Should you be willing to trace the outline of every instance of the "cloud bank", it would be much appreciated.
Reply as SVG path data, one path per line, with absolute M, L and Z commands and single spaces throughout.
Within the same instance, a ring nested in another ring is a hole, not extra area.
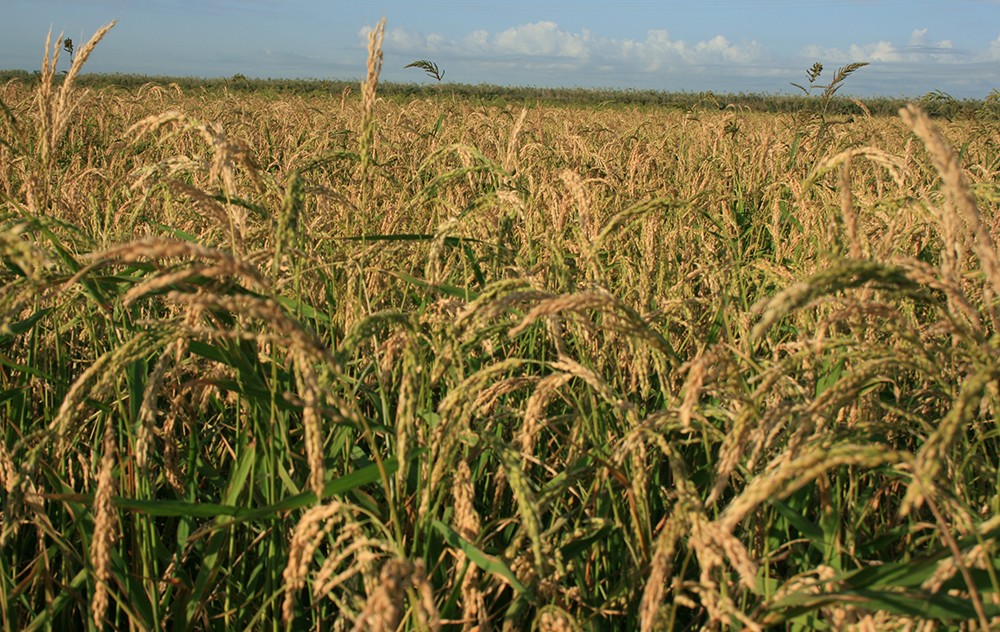
M 541 65 L 547 62 L 562 66 L 575 63 L 582 69 L 590 62 L 639 64 L 646 72 L 654 72 L 673 65 L 692 65 L 730 63 L 748 64 L 760 58 L 762 50 L 756 41 L 732 43 L 723 36 L 718 35 L 708 40 L 690 43 L 673 37 L 664 29 L 648 30 L 644 40 L 604 38 L 596 35 L 588 29 L 572 32 L 563 30 L 553 21 L 539 21 L 512 27 L 497 33 L 479 29 L 459 39 L 449 39 L 439 34 L 427 34 L 402 28 L 391 28 L 386 32 L 385 49 L 401 54 L 417 55 L 442 54 L 479 62 L 486 60 L 534 61 Z M 366 41 L 368 28 L 359 31 L 359 39 Z
M 573 31 L 561 28 L 556 22 L 546 20 L 517 25 L 498 32 L 478 30 L 457 37 L 393 27 L 385 33 L 385 54 L 403 59 L 432 59 L 448 70 L 451 80 L 467 83 L 500 83 L 530 85 L 661 88 L 671 90 L 785 91 L 789 81 L 800 81 L 806 68 L 818 60 L 829 68 L 853 62 L 869 62 L 872 66 L 854 76 L 845 90 L 863 94 L 922 94 L 935 89 L 954 90 L 957 96 L 984 96 L 991 88 L 987 78 L 996 74 L 995 62 L 1000 61 L 1000 35 L 980 51 L 958 48 L 952 40 L 932 38 L 929 28 L 914 29 L 906 41 L 853 42 L 839 47 L 808 45 L 790 53 L 779 53 L 766 43 L 755 40 L 732 41 L 722 34 L 695 42 L 676 37 L 666 29 L 649 29 L 641 39 L 604 37 L 588 29 Z M 390 78 L 411 82 L 418 77 L 409 74 Z M 358 33 L 360 41 L 366 41 L 367 28 Z

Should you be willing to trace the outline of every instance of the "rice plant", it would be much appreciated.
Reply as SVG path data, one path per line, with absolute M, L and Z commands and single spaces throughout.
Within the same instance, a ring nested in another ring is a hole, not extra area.
M 695 629 L 987 629 L 998 625 L 998 294 L 996 143 L 971 121 L 934 122 L 918 107 L 826 128 L 820 143 L 775 115 L 752 112 L 502 105 L 452 98 L 380 98 L 382 24 L 372 31 L 361 96 L 228 94 L 223 100 L 184 87 L 82 90 L 74 80 L 108 25 L 78 51 L 61 86 L 52 82 L 58 44 L 44 63 L 41 83 L 10 82 L 0 87 L 0 223 L 0 480 L 4 488 L 0 546 L 0 618 L 7 629 Z

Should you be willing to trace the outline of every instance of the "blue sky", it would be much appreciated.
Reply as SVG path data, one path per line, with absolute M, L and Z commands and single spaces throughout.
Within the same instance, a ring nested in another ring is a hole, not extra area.
M 1000 0 L 726 0 L 674 1 L 505 0 L 465 2 L 390 0 L 351 3 L 314 0 L 6 0 L 0 33 L 0 69 L 39 69 L 47 31 L 73 38 L 79 47 L 98 28 L 113 19 L 119 20 L 91 58 L 87 71 L 177 76 L 303 78 L 354 80 L 361 76 L 365 63 L 366 32 L 384 15 L 387 19 L 383 81 L 431 82 L 420 70 L 403 68 L 416 59 L 432 59 L 446 72 L 445 81 L 525 86 L 622 88 L 688 91 L 794 93 L 788 82 L 805 82 L 805 70 L 817 60 L 825 65 L 827 79 L 838 66 L 861 60 L 872 63 L 848 79 L 842 93 L 860 95 L 919 96 L 938 89 L 960 98 L 981 98 L 1000 87 Z

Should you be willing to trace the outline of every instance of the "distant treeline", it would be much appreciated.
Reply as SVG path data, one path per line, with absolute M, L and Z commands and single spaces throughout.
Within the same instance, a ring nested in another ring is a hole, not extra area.
M 460 98 L 491 104 L 521 102 L 590 107 L 614 105 L 673 108 L 687 110 L 710 109 L 732 109 L 742 111 L 785 113 L 802 113 L 820 107 L 820 100 L 815 96 L 756 93 L 672 92 L 655 90 L 576 88 L 512 87 L 483 84 L 464 84 L 456 83 L 426 84 L 381 82 L 378 94 L 384 98 Z M 95 88 L 115 88 L 132 91 L 149 84 L 167 87 L 174 83 L 184 91 L 202 90 L 208 93 L 225 92 L 251 92 L 260 94 L 313 96 L 320 94 L 342 95 L 348 91 L 357 92 L 358 83 L 354 81 L 302 79 L 253 79 L 239 74 L 226 78 L 171 77 L 124 74 L 85 74 L 78 78 L 78 85 Z M 827 115 L 863 115 L 862 105 L 873 116 L 895 116 L 901 107 L 914 100 L 933 116 L 952 118 L 1000 118 L 1000 91 L 995 90 L 984 99 L 958 99 L 938 90 L 915 99 L 896 97 L 876 97 L 854 98 L 836 95 L 824 107 Z M 40 73 L 20 70 L 0 70 L 0 84 L 12 81 L 33 82 Z

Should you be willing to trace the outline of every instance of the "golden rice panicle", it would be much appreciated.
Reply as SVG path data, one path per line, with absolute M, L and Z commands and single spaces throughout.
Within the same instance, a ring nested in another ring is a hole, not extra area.
M 322 501 L 323 497 L 326 474 L 324 463 L 322 417 L 319 412 L 321 390 L 317 375 L 307 354 L 300 348 L 295 348 L 294 353 L 296 358 L 297 372 L 303 404 L 302 422 L 304 429 L 306 454 L 310 472 L 308 485 L 316 495 L 318 500 Z
M 705 629 L 725 629 L 725 625 L 732 625 L 733 621 L 738 621 L 742 625 L 738 629 L 753 632 L 763 632 L 763 626 L 749 617 L 736 603 L 730 595 L 720 589 L 716 583 L 705 583 L 703 579 L 702 583 L 690 583 L 690 591 L 700 597 L 699 604 L 704 609 L 710 623 Z
M 639 619 L 641 632 L 648 632 L 662 628 L 664 624 L 661 620 L 661 606 L 669 584 L 672 579 L 673 560 L 677 550 L 678 542 L 684 533 L 684 524 L 675 512 L 667 521 L 657 537 L 649 574 L 645 583 L 645 588 L 640 602 Z
M 393 632 L 397 629 L 404 613 L 406 590 L 410 582 L 413 567 L 408 561 L 400 559 L 391 559 L 383 565 L 376 590 L 370 595 L 364 609 L 352 628 L 352 632 L 360 632 L 368 630 L 372 632 Z
M 688 544 L 697 556 L 700 572 L 700 584 L 711 599 L 717 598 L 719 585 L 716 579 L 726 560 L 737 570 L 741 582 L 746 589 L 753 590 L 755 585 L 756 565 L 750 558 L 745 546 L 731 534 L 731 529 L 718 521 L 710 522 L 698 494 L 697 490 L 686 475 L 683 465 L 670 463 L 677 479 L 678 499 L 678 511 L 687 528 L 688 534 Z M 711 604 L 705 604 L 711 613 L 712 608 Z
M 687 377 L 683 388 L 684 396 L 678 413 L 681 424 L 686 429 L 691 429 L 695 412 L 699 406 L 706 380 L 709 375 L 709 369 L 717 364 L 721 359 L 720 349 L 715 348 L 710 350 L 702 350 L 687 366 Z
M 412 576 L 413 589 L 416 594 L 416 611 L 419 627 L 438 632 L 441 626 L 441 618 L 435 600 L 433 587 L 427 576 L 424 560 L 418 559 L 413 562 L 414 570 Z
M 581 364 L 569 356 L 562 355 L 557 361 L 552 363 L 553 368 L 564 372 L 568 375 L 579 378 L 604 399 L 609 405 L 623 410 L 634 411 L 634 406 L 619 395 L 603 377 L 595 371 Z
M 419 363 L 416 336 L 407 331 L 402 333 L 401 339 L 394 336 L 389 340 L 399 339 L 402 346 L 401 355 L 399 396 L 396 411 L 395 423 L 396 441 L 395 447 L 398 466 L 396 477 L 396 483 L 399 489 L 405 489 L 410 470 L 409 455 L 411 446 L 420 430 L 417 423 L 417 413 L 420 373 L 422 369 Z M 390 366 L 384 366 L 383 371 L 388 372 Z M 391 355 L 387 351 L 386 356 Z
M 472 473 L 468 463 L 465 459 L 459 459 L 455 472 L 453 484 L 453 493 L 455 512 L 455 523 L 457 532 L 465 539 L 473 542 L 478 538 L 480 530 L 480 517 L 475 508 L 475 491 L 472 479 Z
M 583 292 L 585 293 L 560 295 L 542 300 L 532 309 L 525 316 L 519 324 L 510 329 L 508 334 L 511 338 L 519 335 L 540 318 L 554 316 L 564 312 L 578 312 L 585 315 L 586 310 L 613 311 L 617 306 L 615 299 L 606 292 Z
M 149 474 L 149 456 L 153 443 L 158 410 L 157 401 L 164 378 L 174 352 L 174 348 L 168 348 L 159 357 L 149 377 L 144 391 L 139 413 L 140 421 L 135 444 L 135 452 L 136 466 L 143 475 Z
M 90 257 L 91 262 L 71 277 L 63 286 L 68 287 L 78 282 L 93 270 L 114 262 L 131 263 L 145 260 L 179 259 L 187 261 L 203 260 L 208 263 L 191 263 L 184 269 L 173 274 L 167 273 L 158 274 L 133 286 L 122 298 L 126 305 L 145 295 L 153 293 L 174 283 L 192 276 L 203 275 L 215 278 L 236 277 L 247 283 L 251 288 L 267 291 L 269 286 L 254 265 L 223 250 L 189 242 L 159 238 L 138 240 L 112 248 Z
M 502 165 L 505 172 L 513 172 L 517 165 L 519 146 L 517 141 L 523 127 L 528 114 L 528 108 L 522 108 L 518 117 L 510 132 L 510 136 Z
M 96 359 L 71 385 L 53 420 L 49 424 L 48 431 L 54 433 L 57 444 L 57 455 L 60 459 L 69 447 L 71 440 L 76 438 L 77 424 L 88 404 L 88 400 L 108 388 L 121 376 L 122 368 L 146 355 L 159 346 L 159 336 L 154 332 L 140 332 L 120 346 Z M 46 442 L 40 442 L 33 448 L 36 452 L 45 448 Z
M 359 591 L 363 586 L 369 595 L 377 589 L 377 579 L 375 572 L 379 561 L 392 551 L 384 541 L 365 536 L 361 524 L 348 518 L 337 531 L 330 544 L 328 552 L 320 568 L 314 575 L 312 593 L 314 604 L 327 597 L 338 604 L 351 604 L 352 609 L 363 602 Z
M 52 89 L 52 81 L 55 75 L 62 43 L 62 33 L 60 33 L 56 45 L 52 47 L 52 30 L 48 30 L 40 74 L 40 81 L 35 93 L 35 96 L 39 110 L 39 124 L 41 128 L 41 142 L 39 148 L 39 155 L 44 163 L 50 150 L 51 131 L 53 127 L 53 120 L 55 105 Z M 50 59 L 50 50 L 52 50 L 52 56 Z
M 535 445 L 540 428 L 540 424 L 544 416 L 546 406 L 558 390 L 574 378 L 573 374 L 560 372 L 546 376 L 539 381 L 534 391 L 528 399 L 519 438 L 522 457 L 526 468 L 528 460 L 534 456 Z
M 536 628 L 539 632 L 577 632 L 580 628 L 573 616 L 562 608 L 554 605 L 549 605 L 540 610 L 535 620 Z
M 128 133 L 138 136 L 154 132 L 169 126 L 174 130 L 167 133 L 164 141 L 181 132 L 188 131 L 196 133 L 213 151 L 208 171 L 209 182 L 218 186 L 229 198 L 237 194 L 235 166 L 240 166 L 258 192 L 262 192 L 265 188 L 258 168 L 253 159 L 252 150 L 246 142 L 233 138 L 216 122 L 203 123 L 193 117 L 176 110 L 168 110 L 161 113 L 149 116 L 130 126 Z M 145 170 L 145 175 L 138 180 L 135 186 L 141 186 L 152 174 L 161 174 L 166 169 L 166 175 L 172 175 L 176 172 L 193 169 L 203 170 L 203 162 L 195 161 L 184 155 L 169 158 L 158 163 L 154 168 Z
M 494 379 L 510 370 L 523 366 L 526 362 L 519 358 L 509 358 L 487 366 L 474 373 L 450 390 L 444 397 L 437 408 L 441 419 L 429 434 L 427 441 L 432 456 L 424 461 L 422 467 L 429 482 L 423 489 L 418 515 L 425 515 L 431 505 L 432 498 L 436 498 L 442 481 L 453 468 L 453 460 L 461 436 L 469 430 L 469 423 L 479 401 L 479 397 Z
M 74 57 L 70 68 L 63 79 L 58 98 L 52 140 L 59 140 L 68 125 L 68 117 L 75 106 L 70 104 L 69 97 L 75 80 L 97 45 L 103 38 L 116 24 L 116 19 L 98 29 L 86 44 L 80 48 Z
M 56 72 L 60 48 L 63 44 L 62 33 L 54 45 L 52 57 L 48 57 L 51 44 L 51 30 L 46 41 L 46 50 L 42 65 L 41 78 L 36 96 L 40 112 L 41 135 L 39 153 L 42 163 L 47 165 L 54 156 L 58 146 L 67 128 L 70 116 L 77 105 L 69 100 L 77 76 L 98 43 L 117 22 L 113 21 L 98 30 L 85 45 L 78 50 L 69 69 L 62 81 L 58 93 L 52 93 L 52 85 Z
M 849 253 L 852 258 L 858 259 L 862 258 L 862 248 L 858 232 L 858 218 L 852 189 L 851 168 L 851 159 L 850 154 L 840 168 L 838 183 L 841 205 L 841 214 L 847 234 L 849 245 Z
M 178 447 L 179 442 L 175 436 L 180 411 L 182 404 L 182 395 L 175 395 L 169 412 L 162 426 L 163 455 L 162 459 L 164 476 L 167 482 L 178 494 L 183 493 L 185 488 L 184 473 L 180 463 L 180 451 Z
M 282 609 L 282 617 L 287 626 L 293 620 L 296 595 L 305 585 L 310 565 L 316 550 L 322 541 L 339 522 L 338 517 L 342 511 L 342 505 L 337 500 L 330 503 L 313 507 L 304 514 L 296 526 L 289 548 L 289 557 L 283 575 L 285 586 L 285 594 Z
M 774 498 L 783 498 L 827 472 L 842 466 L 855 466 L 872 469 L 887 464 L 895 464 L 909 460 L 908 454 L 889 449 L 879 444 L 868 445 L 849 443 L 842 443 L 828 448 L 821 445 L 809 445 L 793 458 L 784 452 L 773 459 L 769 467 L 752 479 L 721 513 L 717 522 L 729 534 L 753 511 L 763 503 Z
M 520 464 L 520 454 L 510 449 L 502 448 L 499 456 L 507 476 L 507 481 L 517 504 L 520 518 L 520 523 L 529 541 L 531 550 L 531 564 L 534 575 L 539 578 L 550 578 L 554 562 L 558 574 L 562 572 L 560 555 L 545 541 L 539 509 L 540 507 L 533 489 Z
M 639 440 L 632 448 L 629 455 L 631 463 L 628 475 L 630 488 L 627 496 L 635 540 L 645 559 L 650 557 L 650 541 L 652 540 L 649 498 L 650 494 L 649 471 L 647 470 L 648 458 L 647 443 Z
M 5 449 L 0 448 L 0 476 L 5 491 L 0 519 L 0 548 L 11 538 L 18 535 L 22 524 L 33 523 L 40 534 L 48 521 L 43 497 L 35 481 L 37 477 L 37 456 L 23 460 L 16 464 L 10 453 Z M 30 512 L 31 518 L 26 517 Z
M 16 467 L 9 453 L 4 445 L 0 444 L 0 483 L 8 497 L 14 490 L 17 484 L 18 475 Z
M 489 629 L 489 614 L 486 608 L 485 599 L 479 584 L 480 573 L 478 567 L 470 563 L 462 579 L 461 590 L 463 630 L 473 629 L 475 625 L 481 630 Z
M 453 486 L 453 493 L 455 513 L 454 521 L 457 533 L 469 542 L 476 542 L 479 536 L 481 525 L 480 517 L 475 508 L 475 491 L 470 467 L 465 459 L 460 459 L 456 468 Z M 463 561 L 467 566 L 461 585 L 461 595 L 463 614 L 462 618 L 464 629 L 469 629 L 474 622 L 478 622 L 486 616 L 482 593 L 479 588 L 479 568 L 467 560 L 464 553 L 458 551 L 457 555 L 460 559 L 456 567 L 461 568 Z
M 441 625 L 440 615 L 434 602 L 432 587 L 427 579 L 422 559 L 412 562 L 404 559 L 396 558 L 388 561 L 382 567 L 377 588 L 370 595 L 363 611 L 353 626 L 352 631 L 392 632 L 398 629 L 406 610 L 406 601 L 408 593 L 413 592 L 416 596 L 414 607 L 416 616 L 423 628 L 438 631 Z
M 245 226 L 239 221 L 233 222 L 233 216 L 227 211 L 227 207 L 218 201 L 215 197 L 196 187 L 174 179 L 169 179 L 166 184 L 168 189 L 179 198 L 187 198 L 193 211 L 202 218 L 211 218 L 214 222 L 215 228 L 221 230 L 223 234 L 227 235 L 234 252 L 241 253 L 245 252 Z M 211 231 L 211 226 L 206 228 Z M 207 240 L 207 236 L 202 238 Z
M 568 191 L 575 207 L 579 225 L 580 235 L 584 239 L 583 247 L 585 252 L 589 252 L 589 246 L 596 238 L 599 232 L 598 219 L 593 216 L 593 209 L 582 178 L 574 171 L 567 169 L 560 172 L 560 177 Z
M 312 576 L 311 596 L 314 604 L 328 597 L 347 612 L 357 612 L 354 609 L 365 589 L 370 596 L 377 588 L 375 573 L 378 561 L 392 551 L 387 541 L 365 534 L 366 523 L 359 520 L 358 509 L 346 503 L 332 501 L 327 504 L 313 507 L 301 517 L 293 533 L 289 548 L 289 558 L 283 574 L 285 593 L 281 616 L 287 624 L 295 615 L 295 601 L 298 594 L 305 586 L 313 560 L 322 560 L 320 567 Z
M 116 518 L 112 500 L 115 490 L 114 472 L 116 451 L 116 440 L 112 423 L 107 423 L 105 427 L 101 461 L 94 501 L 94 532 L 91 545 L 90 556 L 95 582 L 95 587 L 91 605 L 92 616 L 96 626 L 102 629 L 109 602 L 109 590 L 112 577 L 111 564 L 111 551 L 115 538 Z
M 744 404 L 737 412 L 731 428 L 727 430 L 723 443 L 719 450 L 718 463 L 716 467 L 716 480 L 708 497 L 705 501 L 705 506 L 711 506 L 715 504 L 728 487 L 730 480 L 740 461 L 744 457 L 751 431 L 756 427 L 756 411 L 753 405 Z
M 361 87 L 362 93 L 365 121 L 369 123 L 375 104 L 380 73 L 382 68 L 383 56 L 382 46 L 385 32 L 386 18 L 382 17 L 374 29 L 368 31 L 368 40 L 367 71 L 366 78 Z
M 383 55 L 382 46 L 385 30 L 385 20 L 383 16 L 374 29 L 368 32 L 368 54 L 366 79 L 361 83 L 362 105 L 362 114 L 359 144 L 359 150 L 361 161 L 361 182 L 365 185 L 369 168 L 375 157 L 375 123 L 374 112 L 376 103 L 379 78 L 382 69 Z

